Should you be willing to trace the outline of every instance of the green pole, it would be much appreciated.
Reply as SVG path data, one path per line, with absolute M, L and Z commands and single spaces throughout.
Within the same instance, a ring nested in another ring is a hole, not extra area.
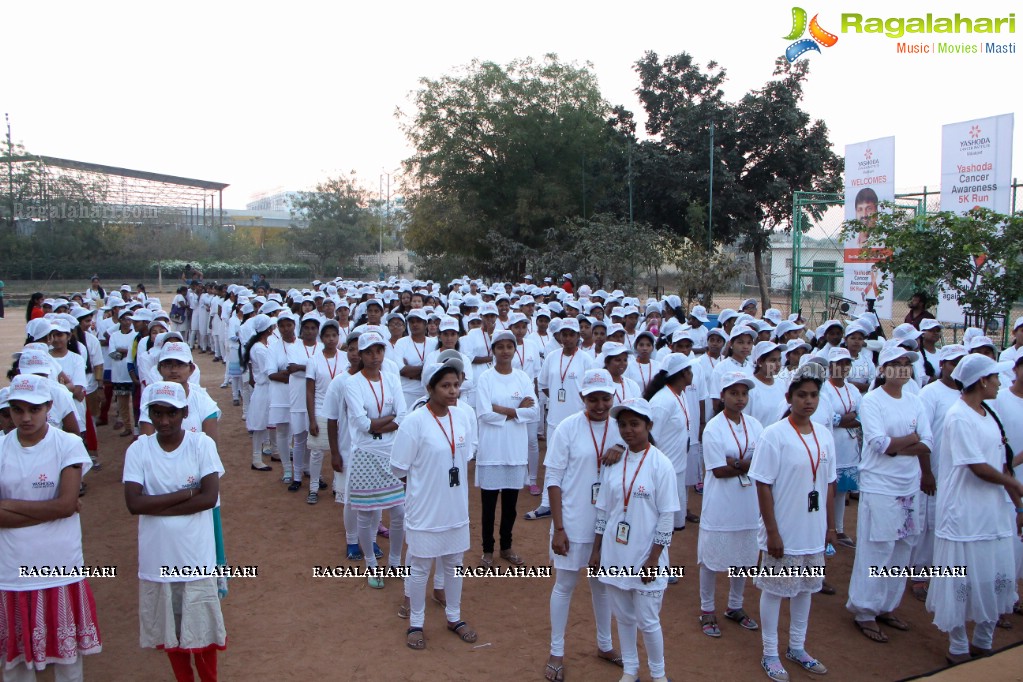
M 708 229 L 707 242 L 708 254 L 712 249 L 713 196 L 714 162 L 714 122 L 711 120 L 709 135 L 709 191 L 708 214 Z

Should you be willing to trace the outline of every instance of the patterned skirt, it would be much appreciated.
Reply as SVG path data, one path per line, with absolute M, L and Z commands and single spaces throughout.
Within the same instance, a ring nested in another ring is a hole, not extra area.
M 776 572 L 787 571 L 794 571 L 798 575 L 788 576 L 770 576 L 758 575 L 754 580 L 754 584 L 763 591 L 773 595 L 785 598 L 795 597 L 804 592 L 814 593 L 820 591 L 823 585 L 824 575 L 808 575 L 812 570 L 825 565 L 824 552 L 805 555 L 792 555 L 786 554 L 780 559 L 772 558 L 765 550 L 761 555 L 760 569 L 772 569 Z
M 404 485 L 391 471 L 389 454 L 383 453 L 378 454 L 357 448 L 352 455 L 348 464 L 348 478 L 346 494 L 348 503 L 355 511 L 368 511 L 388 509 L 404 503 L 405 495 Z
M 88 582 L 83 580 L 69 585 L 39 590 L 17 591 L 0 591 L 0 653 L 4 667 L 9 668 L 22 663 L 39 671 L 52 663 L 71 664 L 81 655 L 99 653 L 102 649 L 100 634 L 96 620 L 95 602 Z

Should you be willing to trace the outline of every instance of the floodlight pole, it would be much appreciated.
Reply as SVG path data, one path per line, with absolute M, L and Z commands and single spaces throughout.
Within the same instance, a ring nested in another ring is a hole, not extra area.
M 709 191 L 708 214 L 708 227 L 707 241 L 708 253 L 712 250 L 713 196 L 714 162 L 714 123 L 712 119 L 710 124 L 709 137 Z

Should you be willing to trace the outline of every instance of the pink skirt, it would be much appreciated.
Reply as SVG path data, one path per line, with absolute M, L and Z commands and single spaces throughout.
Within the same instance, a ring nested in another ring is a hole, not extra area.
M 88 581 L 83 580 L 68 585 L 40 590 L 16 591 L 0 591 L 0 651 L 5 668 L 22 663 L 37 670 L 43 670 L 50 663 L 66 664 L 73 663 L 79 655 L 99 653 L 102 649 L 100 634 L 96 620 L 95 603 Z

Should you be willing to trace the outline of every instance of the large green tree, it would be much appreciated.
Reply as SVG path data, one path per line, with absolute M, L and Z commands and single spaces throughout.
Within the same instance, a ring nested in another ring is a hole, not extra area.
M 712 219 L 714 240 L 737 245 L 752 253 L 764 307 L 771 305 L 764 260 L 774 230 L 790 227 L 793 191 L 838 191 L 841 186 L 841 159 L 831 151 L 827 127 L 800 108 L 809 65 L 805 60 L 792 64 L 779 57 L 772 79 L 734 103 L 725 99 L 723 90 L 727 72 L 714 61 L 702 68 L 686 52 L 661 60 L 656 53 L 648 52 L 635 66 L 641 82 L 636 91 L 647 114 L 646 131 L 650 138 L 637 146 L 634 163 L 636 218 L 667 227 L 680 234 L 699 240 L 705 236 L 706 222 L 697 231 L 694 216 L 706 216 L 710 201 L 710 147 L 711 125 L 714 131 L 713 198 Z M 618 129 L 627 136 L 635 125 L 623 111 L 617 120 Z
M 611 195 L 620 195 L 620 186 L 614 179 L 612 159 L 622 154 L 618 139 L 607 122 L 609 107 L 601 95 L 590 66 L 562 62 L 552 53 L 539 60 L 517 60 L 503 66 L 492 62 L 473 61 L 456 74 L 420 79 L 421 88 L 414 95 L 414 114 L 398 113 L 404 133 L 415 151 L 405 162 L 404 194 L 409 218 L 405 234 L 406 244 L 426 261 L 455 256 L 464 268 L 496 276 L 520 273 L 530 252 L 542 246 L 547 230 L 571 217 L 586 217 L 605 207 Z
M 293 226 L 287 236 L 297 258 L 309 264 L 317 276 L 332 276 L 343 273 L 345 265 L 351 265 L 359 255 L 374 251 L 374 236 L 381 228 L 380 219 L 370 209 L 370 192 L 360 185 L 353 170 L 349 175 L 330 178 L 318 184 L 314 191 L 300 192 L 292 202 L 292 215 L 304 217 L 309 227 L 304 228 Z

